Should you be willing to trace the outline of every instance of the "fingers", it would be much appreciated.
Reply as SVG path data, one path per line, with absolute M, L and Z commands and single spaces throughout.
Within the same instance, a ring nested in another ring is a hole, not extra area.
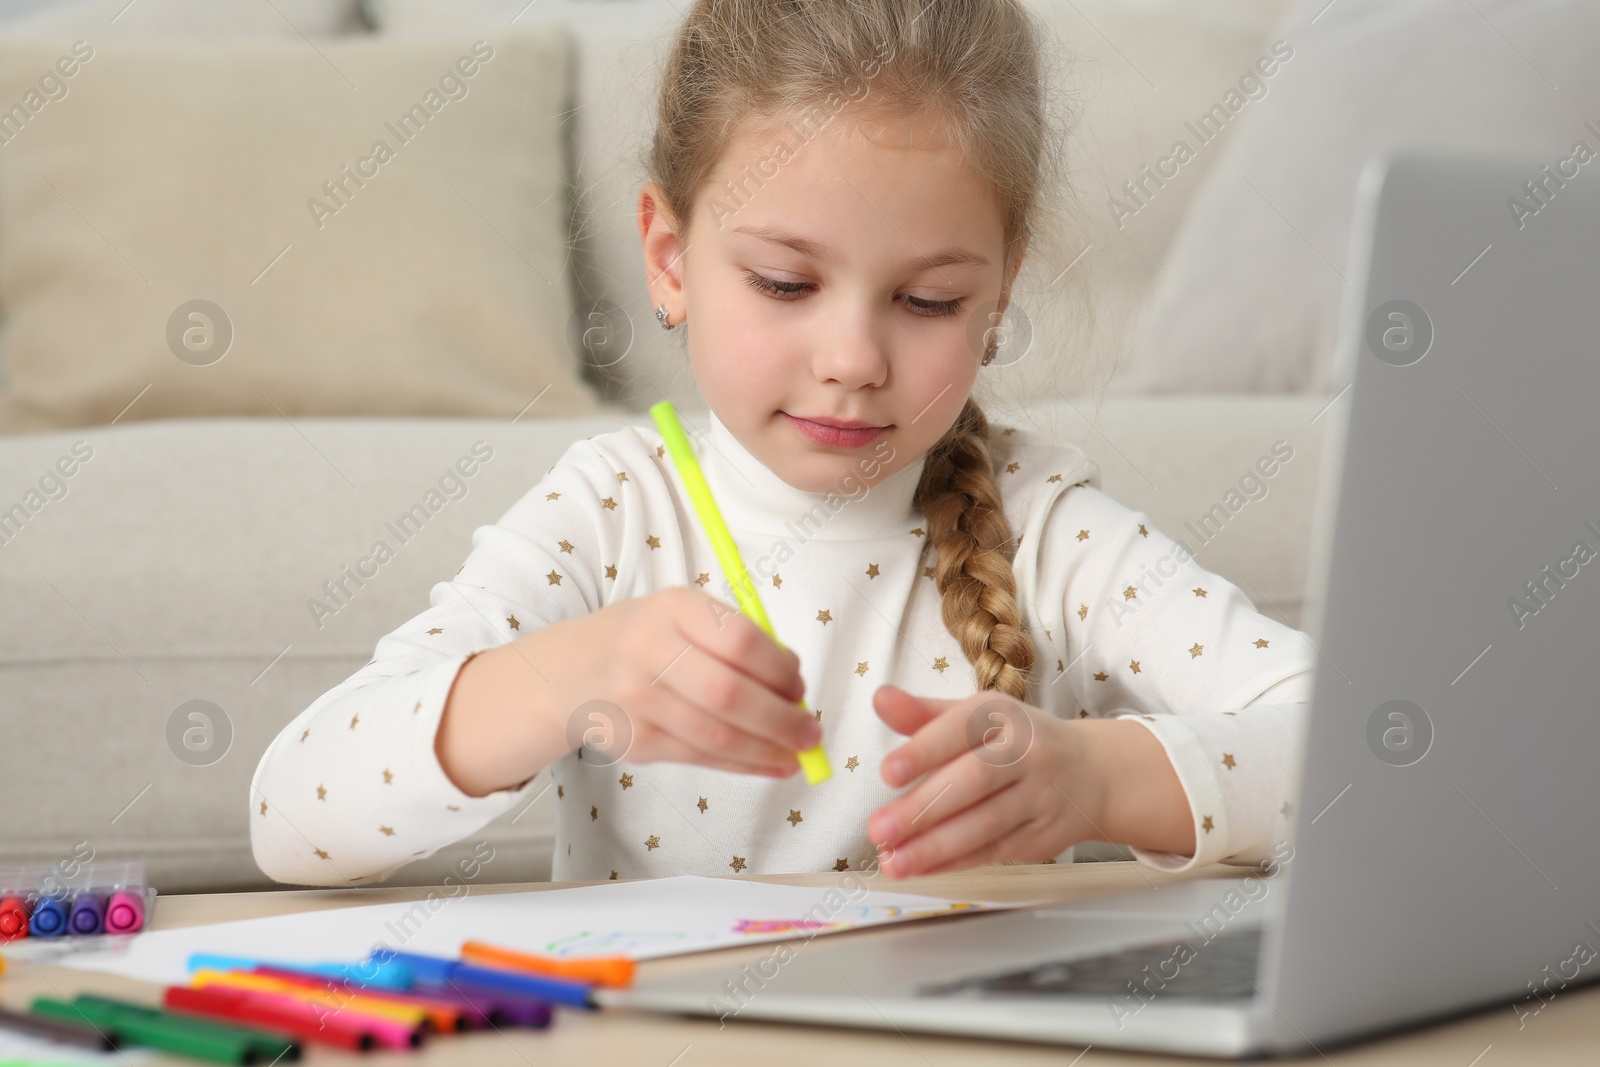
M 707 751 L 719 752 L 739 760 L 770 766 L 796 765 L 794 752 L 811 747 L 822 735 L 813 715 L 782 699 L 765 686 L 694 645 L 688 645 L 655 682 L 675 695 L 687 710 L 671 732 Z
M 959 860 L 964 862 L 970 856 L 975 866 L 1000 857 L 1002 843 L 1030 819 L 1032 813 L 1023 786 L 1013 782 L 939 821 L 910 839 L 896 844 L 893 853 L 881 863 L 881 869 L 892 876 L 901 877 L 928 873 Z
M 915 787 L 881 807 L 868 820 L 868 834 L 873 842 L 897 847 L 974 803 L 1010 785 L 1022 775 L 1017 767 L 993 767 L 968 753 L 959 756 L 929 775 Z
M 979 848 L 950 860 L 918 869 L 916 873 L 923 876 L 965 870 L 1006 860 L 1020 860 L 1026 862 L 1041 862 L 1053 857 L 1040 854 L 1032 824 L 1024 823 L 1002 838 L 984 843 Z
M 940 711 L 958 701 L 950 699 L 918 697 L 898 687 L 886 684 L 878 688 L 873 694 L 873 705 L 880 718 L 896 732 L 909 736 L 937 716 Z
M 657 735 L 649 746 L 653 754 L 649 762 L 672 762 L 696 765 L 738 774 L 755 774 L 781 778 L 791 775 L 798 769 L 798 762 L 791 760 L 791 766 L 780 772 L 769 768 L 742 762 L 696 747 L 657 727 Z
M 683 594 L 686 600 L 684 609 L 677 613 L 676 621 L 683 637 L 722 660 L 730 667 L 746 674 L 793 705 L 804 696 L 804 681 L 800 673 L 798 655 L 781 647 L 751 619 L 730 605 L 698 590 L 684 589 Z
M 958 700 L 942 701 L 946 706 L 914 733 L 911 739 L 890 752 L 883 761 L 880 772 L 886 784 L 899 787 L 947 763 L 969 750 L 977 750 L 986 763 L 1002 767 L 1018 763 L 1032 743 L 1035 726 L 1027 706 L 999 694 L 985 692 Z
M 798 769 L 798 762 L 793 752 L 737 730 L 726 723 L 708 716 L 707 712 L 664 685 L 656 695 L 658 712 L 650 724 L 660 736 L 649 746 L 658 759 L 697 764 L 740 773 L 785 777 Z

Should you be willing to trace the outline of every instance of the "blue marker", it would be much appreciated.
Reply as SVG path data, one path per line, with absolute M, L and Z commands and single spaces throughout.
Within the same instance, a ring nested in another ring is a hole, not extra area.
M 34 936 L 45 937 L 61 936 L 67 932 L 69 908 L 65 900 L 58 896 L 46 896 L 39 899 L 32 914 L 31 921 L 31 932 Z
M 410 968 L 419 983 L 430 984 L 460 983 L 487 990 L 495 990 L 582 1008 L 598 1007 L 591 999 L 592 983 L 479 966 L 446 958 L 385 950 L 374 954 L 372 960 L 400 963 Z
M 352 985 L 400 991 L 410 989 L 415 978 L 408 967 L 391 961 L 370 961 L 356 964 L 334 963 L 298 963 L 201 953 L 195 953 L 189 957 L 188 968 L 192 973 L 201 970 L 238 971 L 252 971 L 258 967 L 267 967 L 325 978 L 345 981 Z

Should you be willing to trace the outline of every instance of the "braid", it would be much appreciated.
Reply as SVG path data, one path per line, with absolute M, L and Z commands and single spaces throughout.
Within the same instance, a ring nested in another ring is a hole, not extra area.
M 936 550 L 935 583 L 941 595 L 941 618 L 974 667 L 977 691 L 995 689 L 1020 701 L 1026 699 L 1028 676 L 1034 661 L 1034 646 L 1021 624 L 1011 559 L 1012 531 L 1003 510 L 989 446 L 989 422 L 979 406 L 970 398 L 945 436 L 930 451 L 913 502 L 928 522 L 929 542 Z

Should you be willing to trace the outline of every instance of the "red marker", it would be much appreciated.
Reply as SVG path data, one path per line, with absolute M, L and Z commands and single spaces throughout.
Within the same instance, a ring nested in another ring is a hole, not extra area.
M 12 940 L 28 936 L 29 930 L 28 921 L 29 913 L 24 899 L 19 896 L 7 896 L 0 899 L 0 940 Z
M 372 1032 L 358 1023 L 327 1013 L 320 1013 L 309 1005 L 294 1000 L 279 1004 L 253 1000 L 253 994 L 213 987 L 198 989 L 174 986 L 166 989 L 163 996 L 164 1006 L 175 1011 L 192 1013 L 284 1032 L 306 1041 L 318 1042 L 354 1051 L 370 1050 L 380 1042 Z
M 229 993 L 243 994 L 246 1003 L 283 1006 L 298 1012 L 310 1011 L 318 1024 L 335 1019 L 348 1022 L 371 1033 L 381 1047 L 402 1049 L 415 1048 L 421 1044 L 424 1031 L 429 1025 L 420 1011 L 413 1012 L 411 1018 L 403 1019 L 395 1015 L 376 1014 L 323 991 L 281 983 L 281 987 L 270 987 L 279 980 L 264 976 L 242 973 L 219 973 L 202 971 L 195 975 L 193 988 L 216 989 Z

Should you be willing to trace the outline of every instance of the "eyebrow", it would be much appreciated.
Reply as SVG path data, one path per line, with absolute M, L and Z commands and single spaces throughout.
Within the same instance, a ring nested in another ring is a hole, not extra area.
M 775 227 L 765 226 L 735 226 L 730 232 L 739 233 L 785 246 L 806 257 L 824 262 L 834 258 L 833 253 L 819 244 Z M 935 269 L 944 265 L 961 264 L 976 266 L 987 266 L 989 261 L 979 254 L 960 248 L 949 248 L 928 256 L 918 256 L 910 261 L 910 266 L 918 270 Z

